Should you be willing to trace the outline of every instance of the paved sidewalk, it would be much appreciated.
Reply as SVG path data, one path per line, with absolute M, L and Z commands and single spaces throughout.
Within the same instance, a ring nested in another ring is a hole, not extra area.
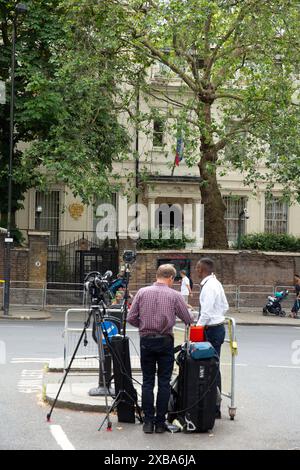
M 30 309 L 12 308 L 11 310 L 10 308 L 9 316 L 5 316 L 2 309 L 1 311 L 0 309 L 0 320 L 35 320 L 33 321 L 40 320 L 49 320 L 53 317 L 50 311 L 38 309 Z
M 300 326 L 300 319 L 296 319 L 288 317 L 268 316 L 262 315 L 262 309 L 252 308 L 242 308 L 238 309 L 230 309 L 228 316 L 233 317 L 236 321 L 237 325 L 253 325 L 260 326 L 258 325 L 281 326 Z
M 267 316 L 262 316 L 262 308 L 249 308 L 245 307 L 240 309 L 232 308 L 228 311 L 228 316 L 235 318 L 237 325 L 249 325 L 290 326 L 300 326 L 300 319 L 295 319 L 287 317 Z M 65 317 L 65 310 L 49 310 L 12 308 L 9 317 L 3 315 L 3 311 L 0 311 L 0 320 L 33 320 L 31 321 L 41 320 L 56 321 L 63 322 Z M 78 313 L 74 315 L 74 321 L 79 322 L 83 319 L 82 314 Z M 71 317 L 70 321 L 72 321 Z

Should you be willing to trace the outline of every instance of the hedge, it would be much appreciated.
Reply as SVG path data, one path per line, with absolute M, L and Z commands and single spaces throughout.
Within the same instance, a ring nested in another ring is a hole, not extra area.
M 174 249 L 179 250 L 185 248 L 187 243 L 193 242 L 193 240 L 185 236 L 184 234 L 180 233 L 177 235 L 175 229 L 175 232 L 171 230 L 168 234 L 169 234 L 169 238 L 164 238 L 163 235 L 164 231 L 155 230 L 152 234 L 152 239 L 150 230 L 147 235 L 143 234 L 145 235 L 137 241 L 137 249 L 142 250 L 165 250 Z
M 287 252 L 300 252 L 300 238 L 297 238 L 291 235 L 285 234 L 259 233 L 255 233 L 242 236 L 241 241 L 241 249 L 250 250 L 268 251 Z M 237 248 L 237 245 L 234 246 Z

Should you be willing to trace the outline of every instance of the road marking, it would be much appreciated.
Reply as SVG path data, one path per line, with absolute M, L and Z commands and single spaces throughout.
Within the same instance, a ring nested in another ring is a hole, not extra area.
M 296 366 L 280 365 L 269 365 L 266 367 L 273 368 L 279 368 L 294 369 L 300 369 L 300 366 Z
M 249 364 L 241 363 L 236 363 L 235 366 L 242 367 L 247 367 L 248 365 Z M 221 362 L 221 366 L 230 366 L 233 364 L 229 363 L 225 363 Z
M 31 329 L 35 328 L 33 326 L 23 325 L 17 325 L 13 324 L 15 325 L 10 324 L 6 325 L 0 323 L 0 329 L 7 328 L 16 330 L 14 329 L 19 328 L 27 328 Z
M 41 370 L 23 370 L 21 374 L 21 378 L 18 383 L 17 387 L 19 392 L 21 393 L 28 394 L 36 393 L 42 390 L 43 371 Z
M 61 426 L 57 425 L 50 425 L 50 430 L 52 435 L 56 441 L 59 446 L 64 450 L 75 450 L 75 448 L 71 443 L 67 437 Z
M 50 359 L 48 358 L 13 358 L 11 361 L 12 364 L 18 364 L 35 363 L 46 363 L 50 362 Z

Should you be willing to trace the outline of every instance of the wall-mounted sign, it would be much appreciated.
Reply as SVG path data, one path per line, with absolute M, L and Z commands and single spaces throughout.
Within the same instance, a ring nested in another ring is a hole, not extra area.
M 79 220 L 82 215 L 84 211 L 84 205 L 79 203 L 74 203 L 70 204 L 68 209 L 71 216 L 74 220 Z

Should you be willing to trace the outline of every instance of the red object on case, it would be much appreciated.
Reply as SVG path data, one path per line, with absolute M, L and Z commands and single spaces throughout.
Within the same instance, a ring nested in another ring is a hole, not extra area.
M 190 341 L 193 342 L 203 342 L 205 341 L 204 326 L 191 326 L 190 329 Z

